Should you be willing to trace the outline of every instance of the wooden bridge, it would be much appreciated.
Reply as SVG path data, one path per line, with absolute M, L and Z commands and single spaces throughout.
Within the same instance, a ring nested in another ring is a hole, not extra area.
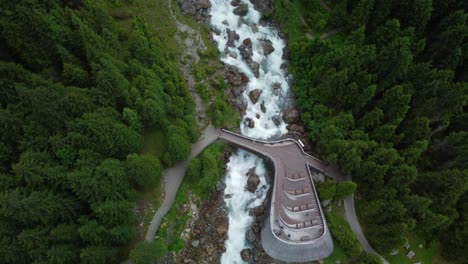
M 328 172 L 327 164 L 304 152 L 300 142 L 293 139 L 287 139 L 276 141 L 263 141 L 250 138 L 225 130 L 221 130 L 218 138 L 230 144 L 268 159 L 273 163 L 275 173 L 274 183 L 267 213 L 263 223 L 261 235 L 262 245 L 267 254 L 276 259 L 289 262 L 303 262 L 324 259 L 333 253 L 333 243 L 320 203 L 314 184 L 313 177 L 317 172 Z

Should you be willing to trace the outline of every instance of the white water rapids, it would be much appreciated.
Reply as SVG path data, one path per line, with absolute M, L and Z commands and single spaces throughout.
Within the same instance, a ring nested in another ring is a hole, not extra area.
M 234 66 L 248 77 L 249 81 L 243 94 L 248 107 L 241 123 L 241 133 L 250 137 L 261 139 L 267 139 L 280 136 L 287 133 L 286 125 L 282 119 L 281 107 L 286 104 L 289 87 L 287 77 L 287 72 L 281 69 L 281 65 L 286 61 L 282 59 L 285 42 L 280 38 L 276 29 L 272 27 L 260 24 L 261 14 L 255 10 L 252 4 L 246 0 L 240 2 L 248 5 L 248 14 L 243 17 L 238 16 L 233 13 L 235 7 L 230 4 L 231 0 L 210 0 L 212 5 L 210 13 L 211 17 L 211 26 L 219 35 L 213 32 L 213 37 L 216 42 L 221 53 L 221 60 L 228 65 Z M 249 209 L 261 205 L 267 194 L 269 187 L 265 179 L 265 166 L 262 160 L 256 156 L 238 149 L 230 158 L 227 168 L 225 195 L 229 194 L 231 198 L 225 199 L 229 212 L 229 221 L 228 238 L 225 243 L 226 249 L 221 259 L 221 263 L 225 264 L 244 263 L 240 255 L 241 250 L 252 246 L 245 240 L 245 233 L 254 221 L 253 217 L 249 215 Z M 258 77 L 256 77 L 250 65 L 243 60 L 243 56 L 238 48 L 243 45 L 243 41 L 249 37 L 252 43 L 252 54 L 251 59 L 260 65 Z M 252 167 L 256 167 L 256 172 L 260 177 L 260 183 L 255 193 L 251 193 L 245 189 L 248 178 L 246 174 Z M 262 47 L 262 41 L 270 40 L 275 50 L 266 56 Z M 262 89 L 261 93 L 257 103 L 253 104 L 249 97 L 249 93 L 255 89 Z M 228 42 L 229 31 L 235 31 L 239 36 L 232 44 Z M 248 119 L 255 121 L 255 125 L 252 129 L 246 124 Z M 263 112 L 261 105 L 263 101 L 265 112 Z

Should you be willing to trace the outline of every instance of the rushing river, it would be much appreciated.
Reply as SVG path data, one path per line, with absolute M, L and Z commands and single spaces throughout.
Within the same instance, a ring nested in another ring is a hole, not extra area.
M 241 123 L 241 133 L 250 137 L 261 139 L 271 139 L 287 133 L 286 125 L 282 119 L 282 110 L 287 102 L 288 87 L 287 72 L 280 67 L 286 61 L 282 59 L 285 42 L 280 38 L 276 29 L 269 26 L 260 24 L 261 15 L 248 0 L 242 0 L 240 4 L 248 4 L 248 13 L 242 17 L 234 14 L 235 7 L 231 5 L 231 0 L 210 0 L 212 5 L 211 12 L 211 26 L 214 30 L 213 37 L 216 42 L 221 53 L 221 60 L 226 64 L 237 67 L 239 71 L 245 74 L 249 80 L 243 95 L 247 104 L 246 112 Z M 244 236 L 246 232 L 253 222 L 253 217 L 249 215 L 249 209 L 261 205 L 265 198 L 270 187 L 265 179 L 265 166 L 259 157 L 238 149 L 230 158 L 227 169 L 225 194 L 229 194 L 226 202 L 229 212 L 229 223 L 228 238 L 225 243 L 226 249 L 221 259 L 223 264 L 244 263 L 239 253 L 245 248 L 251 247 Z M 255 193 L 251 193 L 245 189 L 248 178 L 246 174 L 252 167 L 256 167 L 256 172 L 260 177 L 260 183 Z M 249 93 L 257 88 L 262 91 L 255 105 L 249 97 Z M 269 46 L 265 52 L 265 45 Z M 274 49 L 272 53 L 271 45 Z

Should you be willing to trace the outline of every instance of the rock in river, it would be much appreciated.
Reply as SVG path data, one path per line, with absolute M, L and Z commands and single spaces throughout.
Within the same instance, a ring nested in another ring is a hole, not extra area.
M 235 8 L 233 12 L 235 15 L 242 16 L 246 16 L 248 12 L 248 5 L 246 4 L 240 4 L 239 6 Z
M 247 190 L 250 192 L 254 193 L 256 190 L 260 182 L 260 178 L 259 177 L 255 172 L 255 168 L 251 168 L 247 174 L 248 178 L 247 183 Z
M 284 115 L 283 118 L 286 123 L 293 123 L 298 121 L 299 115 L 298 111 L 294 108 L 292 107 L 288 109 Z
M 249 94 L 249 97 L 253 104 L 256 104 L 257 103 L 259 98 L 262 93 L 262 90 L 260 89 L 256 89 L 252 90 Z
M 263 50 L 264 55 L 267 56 L 271 54 L 271 53 L 275 51 L 275 50 L 271 41 L 269 40 L 265 40 L 261 41 L 261 43 Z

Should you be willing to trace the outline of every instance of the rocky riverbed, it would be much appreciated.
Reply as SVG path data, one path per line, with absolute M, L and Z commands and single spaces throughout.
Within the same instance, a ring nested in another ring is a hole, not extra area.
M 225 192 L 224 177 L 210 200 L 204 201 L 199 208 L 188 204 L 186 208 L 191 210 L 192 219 L 187 225 L 180 237 L 186 241 L 186 247 L 176 255 L 175 263 L 220 263 L 222 254 L 226 251 L 226 241 L 228 237 L 229 223 L 227 204 L 232 195 Z M 234 60 L 240 60 L 248 66 L 251 75 L 247 76 L 244 70 L 223 61 L 225 81 L 229 84 L 225 92 L 226 97 L 237 109 L 242 118 L 252 105 L 259 106 L 258 113 L 243 119 L 243 124 L 246 128 L 253 129 L 266 121 L 264 115 L 272 110 L 267 108 L 277 106 L 267 102 L 262 89 L 250 89 L 245 97 L 245 92 L 248 88 L 251 81 L 257 79 L 266 72 L 261 63 L 256 62 L 253 50 L 251 38 L 242 39 L 238 32 L 228 29 L 225 49 L 221 52 Z M 260 238 L 260 232 L 268 200 L 266 198 L 261 205 L 249 209 L 248 213 L 254 220 L 245 233 L 246 242 L 248 246 L 239 253 L 241 260 L 247 263 L 274 264 L 284 263 L 271 258 L 263 251 Z M 308 146 L 307 135 L 299 117 L 299 112 L 291 105 L 280 114 L 271 117 L 271 123 L 278 127 L 285 124 L 288 136 L 301 139 Z M 221 33 L 218 28 L 210 25 L 210 14 L 211 2 L 207 0 L 178 0 L 179 5 L 183 12 L 192 16 L 198 21 L 209 25 L 214 35 L 219 37 Z M 246 192 L 255 193 L 263 176 L 268 185 L 272 184 L 272 172 L 267 167 L 265 172 L 260 178 L 255 167 L 250 167 L 245 174 L 246 183 L 243 187 Z M 241 1 L 237 0 L 232 0 L 230 4 L 234 7 L 233 13 L 240 17 L 240 22 L 244 23 L 243 17 L 249 12 L 249 6 Z M 270 96 L 285 96 L 284 87 L 287 83 L 280 79 L 270 83 L 268 90 L 272 92 Z M 274 43 L 269 39 L 261 39 L 260 44 L 261 54 L 267 57 L 275 51 Z M 272 13 L 271 1 L 265 1 L 251 0 L 255 9 L 263 13 Z M 277 67 L 286 72 L 288 67 L 287 61 L 289 54 L 286 45 L 282 50 L 281 60 L 286 61 Z M 271 21 L 260 20 L 258 24 L 250 24 L 251 32 L 258 32 L 258 27 L 268 25 Z M 293 101 L 284 98 L 289 104 Z M 238 43 L 242 43 L 236 47 L 234 43 Z M 239 51 L 233 52 L 233 48 Z

